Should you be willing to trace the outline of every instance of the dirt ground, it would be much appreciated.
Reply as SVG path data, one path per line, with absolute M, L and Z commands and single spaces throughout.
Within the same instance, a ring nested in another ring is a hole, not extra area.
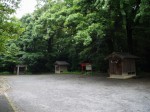
M 121 80 L 113 79 L 109 79 L 105 77 L 98 76 L 66 75 L 61 75 L 51 74 L 49 75 L 30 75 L 10 76 L 6 77 L 8 82 L 11 87 L 7 93 L 8 97 L 12 102 L 17 109 L 18 107 L 19 112 L 150 112 L 150 79 L 146 78 L 133 79 Z

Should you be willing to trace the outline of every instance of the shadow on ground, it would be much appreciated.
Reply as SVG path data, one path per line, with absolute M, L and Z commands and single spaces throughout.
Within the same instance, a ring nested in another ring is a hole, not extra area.
M 4 95 L 0 95 L 0 112 L 14 112 L 6 97 Z

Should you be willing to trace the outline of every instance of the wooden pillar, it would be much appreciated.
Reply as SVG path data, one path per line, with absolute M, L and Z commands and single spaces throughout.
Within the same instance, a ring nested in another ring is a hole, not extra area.
M 25 73 L 27 70 L 27 66 L 25 66 Z
M 19 75 L 19 64 L 17 67 L 17 75 Z

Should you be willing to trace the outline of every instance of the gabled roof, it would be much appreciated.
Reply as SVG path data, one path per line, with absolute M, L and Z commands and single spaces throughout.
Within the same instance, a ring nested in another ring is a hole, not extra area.
M 113 52 L 113 53 L 109 55 L 104 59 L 106 60 L 110 58 L 117 57 L 123 59 L 135 59 L 139 57 L 132 55 L 128 53 L 118 52 Z
M 56 60 L 55 65 L 69 65 L 69 63 L 65 61 L 57 61 Z

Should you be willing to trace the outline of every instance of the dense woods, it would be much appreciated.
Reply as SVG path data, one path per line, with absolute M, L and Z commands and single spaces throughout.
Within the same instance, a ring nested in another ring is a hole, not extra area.
M 81 0 L 37 0 L 38 2 L 36 9 L 32 14 L 28 14 L 24 16 L 19 20 L 9 15 L 14 12 L 19 2 L 17 0 L 13 2 L 9 1 L 8 5 L 5 5 L 6 1 L 0 2 L 0 59 L 0 65 L 1 71 L 8 70 L 12 72 L 15 65 L 18 64 L 27 64 L 30 71 L 34 73 L 41 72 L 50 72 L 54 71 L 54 62 L 57 60 L 64 60 L 70 62 L 70 71 L 80 70 L 79 65 L 82 62 L 89 62 L 93 63 L 93 69 L 96 71 L 101 71 L 106 72 L 108 67 L 107 63 L 104 59 L 106 56 L 114 51 L 119 52 L 128 52 L 135 55 L 139 56 L 141 58 L 137 62 L 137 67 L 138 71 L 148 72 L 150 64 L 150 21 L 150 1 L 148 0 Z

